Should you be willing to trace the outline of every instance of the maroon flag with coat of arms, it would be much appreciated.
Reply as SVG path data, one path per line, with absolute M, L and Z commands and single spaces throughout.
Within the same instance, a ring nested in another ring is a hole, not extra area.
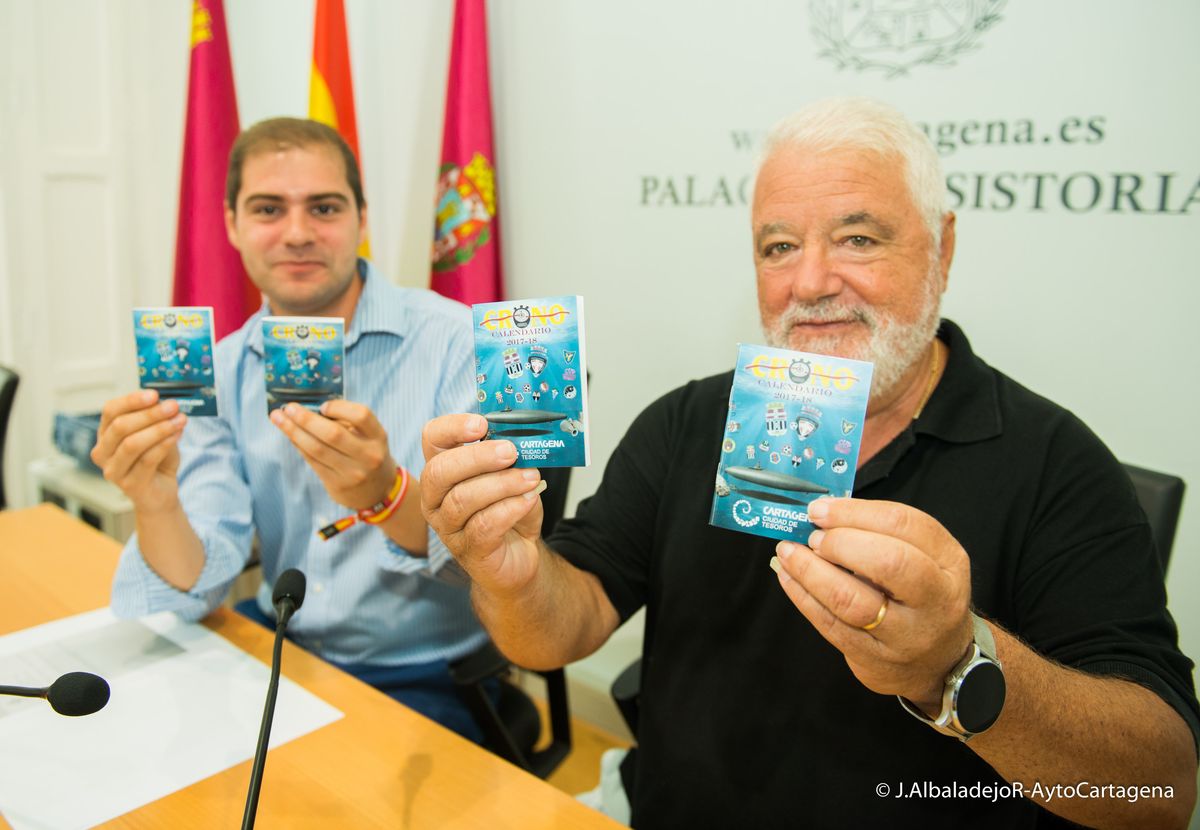
M 431 286 L 437 292 L 470 305 L 502 299 L 503 289 L 488 62 L 485 0 L 456 0 L 441 160 L 436 203 Z
M 217 339 L 240 327 L 261 305 L 261 295 L 245 274 L 240 256 L 228 241 L 224 221 L 224 184 L 229 152 L 239 130 L 236 100 L 222 0 L 193 0 L 188 96 L 183 154 L 172 304 L 180 306 L 212 306 L 214 330 Z

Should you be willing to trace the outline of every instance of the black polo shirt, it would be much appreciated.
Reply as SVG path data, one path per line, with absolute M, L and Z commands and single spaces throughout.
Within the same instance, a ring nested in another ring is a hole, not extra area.
M 787 599 L 768 565 L 776 542 L 708 525 L 733 373 L 688 383 L 655 402 L 638 417 L 612 456 L 597 494 L 581 503 L 575 519 L 561 522 L 549 545 L 578 566 L 597 574 L 623 620 L 646 606 L 638 760 L 633 803 L 634 827 L 851 827 L 879 821 L 895 827 L 1046 827 L 1050 815 L 1025 798 L 943 797 L 896 798 L 919 784 L 927 792 L 1005 782 L 965 745 L 914 720 L 892 697 L 874 694 L 856 681 L 839 652 L 819 635 Z M 998 373 L 974 355 L 962 331 L 946 320 L 938 335 L 951 347 L 945 374 L 919 420 L 858 471 L 855 497 L 901 501 L 933 515 L 955 536 L 971 557 L 973 606 L 1046 656 L 1090 673 L 1125 676 L 1151 688 L 1183 715 L 1196 734 L 1200 721 L 1188 659 L 1180 653 L 1148 525 L 1126 474 L 1105 446 L 1074 415 Z

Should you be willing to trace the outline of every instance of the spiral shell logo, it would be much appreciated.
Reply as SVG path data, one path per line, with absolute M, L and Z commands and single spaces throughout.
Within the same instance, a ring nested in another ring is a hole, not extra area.
M 957 57 L 976 48 L 981 35 L 1001 20 L 1000 12 L 1008 0 L 810 0 L 810 13 L 813 34 L 821 50 L 820 55 L 834 61 L 840 69 L 881 70 L 888 77 L 904 76 L 913 67 L 924 64 L 951 66 Z
M 732 505 L 732 516 L 739 525 L 746 528 L 753 527 L 759 524 L 761 517 L 755 516 L 751 519 L 742 518 L 742 515 L 750 515 L 753 511 L 752 505 L 745 499 L 740 499 Z

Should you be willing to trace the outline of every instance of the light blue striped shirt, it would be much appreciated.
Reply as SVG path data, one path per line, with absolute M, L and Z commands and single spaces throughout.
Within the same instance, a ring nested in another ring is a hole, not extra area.
M 307 575 L 307 596 L 288 628 L 291 636 L 310 651 L 342 664 L 405 665 L 459 657 L 487 639 L 472 611 L 459 571 L 441 540 L 429 530 L 429 557 L 411 557 L 377 528 L 359 524 L 324 542 L 315 530 L 351 512 L 335 502 L 286 436 L 267 419 L 260 319 L 269 312 L 265 306 L 215 347 L 220 417 L 190 419 L 181 438 L 180 499 L 207 556 L 197 583 L 186 593 L 168 584 L 144 563 L 135 534 L 126 545 L 113 582 L 112 608 L 121 617 L 171 610 L 188 620 L 200 619 L 220 603 L 249 559 L 253 534 L 257 531 L 265 581 L 257 596 L 259 607 L 272 616 L 270 594 L 279 573 L 297 567 Z M 345 390 L 347 399 L 368 405 L 387 431 L 393 458 L 417 475 L 423 468 L 420 434 L 425 423 L 437 414 L 474 411 L 474 354 L 470 311 L 465 306 L 425 290 L 398 287 L 385 282 L 367 262 L 359 260 L 364 287 L 346 336 Z

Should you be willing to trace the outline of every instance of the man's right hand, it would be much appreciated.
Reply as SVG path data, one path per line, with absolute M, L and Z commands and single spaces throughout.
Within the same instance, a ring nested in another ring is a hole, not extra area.
M 91 452 L 91 459 L 102 469 L 105 479 L 117 485 L 133 503 L 138 512 L 167 510 L 178 505 L 177 473 L 180 459 L 177 443 L 187 419 L 174 400 L 159 401 L 157 391 L 141 390 L 109 401 L 103 407 L 96 445 Z
M 539 544 L 543 513 L 538 496 L 545 488 L 537 469 L 512 467 L 517 458 L 516 446 L 505 440 L 480 441 L 487 433 L 487 421 L 480 415 L 446 415 L 430 421 L 423 430 L 422 443 L 427 465 L 422 474 L 422 511 L 427 521 L 478 586 L 491 593 L 513 596 L 532 583 L 539 566 Z

